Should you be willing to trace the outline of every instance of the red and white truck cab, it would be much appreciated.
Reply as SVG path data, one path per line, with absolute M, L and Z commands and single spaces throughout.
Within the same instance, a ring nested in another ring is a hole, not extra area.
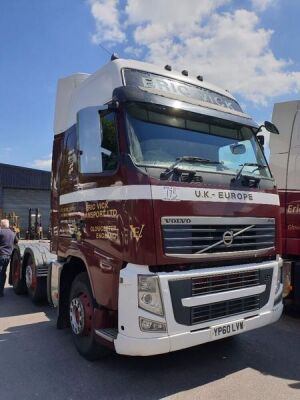
M 300 180 L 299 176 L 300 170 L 300 100 L 278 103 L 274 105 L 272 120 L 276 125 L 280 131 L 280 135 L 271 135 L 270 140 L 270 162 L 278 187 L 280 197 L 282 226 L 282 254 L 284 261 L 283 275 L 284 279 L 284 297 L 297 308 L 300 309 Z
M 280 220 L 279 199 L 274 181 L 256 136 L 258 127 L 228 92 L 189 74 L 174 72 L 170 66 L 160 67 L 137 61 L 115 59 L 92 75 L 78 74 L 59 80 L 55 116 L 52 173 L 52 229 L 51 252 L 58 257 L 50 263 L 47 275 L 49 301 L 59 308 L 58 327 L 71 326 L 74 341 L 80 353 L 89 359 L 101 354 L 102 345 L 111 346 L 122 355 L 151 355 L 178 350 L 257 328 L 278 320 L 282 312 L 282 297 L 280 245 Z

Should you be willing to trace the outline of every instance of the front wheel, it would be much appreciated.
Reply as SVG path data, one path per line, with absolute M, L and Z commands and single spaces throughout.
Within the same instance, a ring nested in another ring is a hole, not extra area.
M 84 272 L 77 275 L 72 284 L 69 303 L 69 313 L 71 330 L 74 343 L 79 353 L 85 358 L 91 361 L 98 359 L 107 354 L 109 350 L 99 344 L 95 339 L 93 316 L 93 310 L 94 312 L 92 297 L 92 293 L 87 272 Z

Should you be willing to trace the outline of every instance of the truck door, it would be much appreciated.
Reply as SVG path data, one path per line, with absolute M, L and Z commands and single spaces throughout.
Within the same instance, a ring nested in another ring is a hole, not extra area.
M 77 220 L 78 247 L 86 260 L 89 267 L 90 281 L 98 303 L 110 309 L 117 309 L 118 276 L 122 263 L 122 253 L 123 249 L 122 240 L 122 202 L 113 195 L 114 188 L 119 188 L 121 181 L 119 167 L 119 149 L 116 113 L 104 107 L 88 107 L 78 112 L 77 128 L 79 152 L 79 177 L 77 199 L 77 209 L 79 220 Z

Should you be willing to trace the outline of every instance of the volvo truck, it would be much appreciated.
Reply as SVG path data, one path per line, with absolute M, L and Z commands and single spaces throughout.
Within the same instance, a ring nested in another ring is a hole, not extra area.
M 300 100 L 280 103 L 274 105 L 272 119 L 280 131 L 280 135 L 271 135 L 270 140 L 270 164 L 278 185 L 281 207 L 282 229 L 282 252 L 284 263 L 283 271 L 284 291 L 284 296 L 286 303 L 296 309 L 300 310 L 300 176 Z
M 47 290 L 49 303 L 58 308 L 57 328 L 70 327 L 76 348 L 85 358 L 92 359 L 102 355 L 109 346 L 119 354 L 145 356 L 175 351 L 255 329 L 278 320 L 282 312 L 281 251 L 279 198 L 274 180 L 257 138 L 259 127 L 243 110 L 230 93 L 186 71 L 177 72 L 169 65 L 161 67 L 146 63 L 114 58 L 92 75 L 77 74 L 58 80 L 54 127 L 51 193 L 51 240 L 49 249 L 46 243 L 22 244 L 16 248 L 12 257 L 11 282 L 18 294 L 27 290 L 34 301 L 40 300 Z

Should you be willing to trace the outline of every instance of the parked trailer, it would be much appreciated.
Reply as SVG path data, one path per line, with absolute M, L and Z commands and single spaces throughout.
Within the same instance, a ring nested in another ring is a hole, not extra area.
M 76 348 L 85 358 L 92 359 L 100 357 L 108 346 L 120 354 L 146 356 L 178 350 L 250 330 L 277 321 L 282 311 L 279 199 L 274 181 L 256 136 L 260 129 L 228 92 L 186 72 L 174 72 L 170 66 L 161 67 L 136 61 L 115 59 L 93 74 L 76 74 L 58 81 L 55 115 L 51 191 L 51 253 L 45 243 L 28 243 L 25 248 L 18 246 L 13 254 L 11 281 L 17 294 L 27 287 L 34 301 L 45 288 L 45 279 L 47 274 L 49 302 L 58 307 L 57 328 L 70 327 Z
M 282 231 L 282 244 L 284 264 L 283 272 L 284 278 L 284 297 L 297 308 L 300 309 L 300 182 L 299 178 L 300 170 L 300 101 L 291 101 L 275 104 L 274 106 L 272 119 L 280 131 L 280 135 L 271 135 L 270 142 L 270 164 L 278 185 L 281 205 Z

